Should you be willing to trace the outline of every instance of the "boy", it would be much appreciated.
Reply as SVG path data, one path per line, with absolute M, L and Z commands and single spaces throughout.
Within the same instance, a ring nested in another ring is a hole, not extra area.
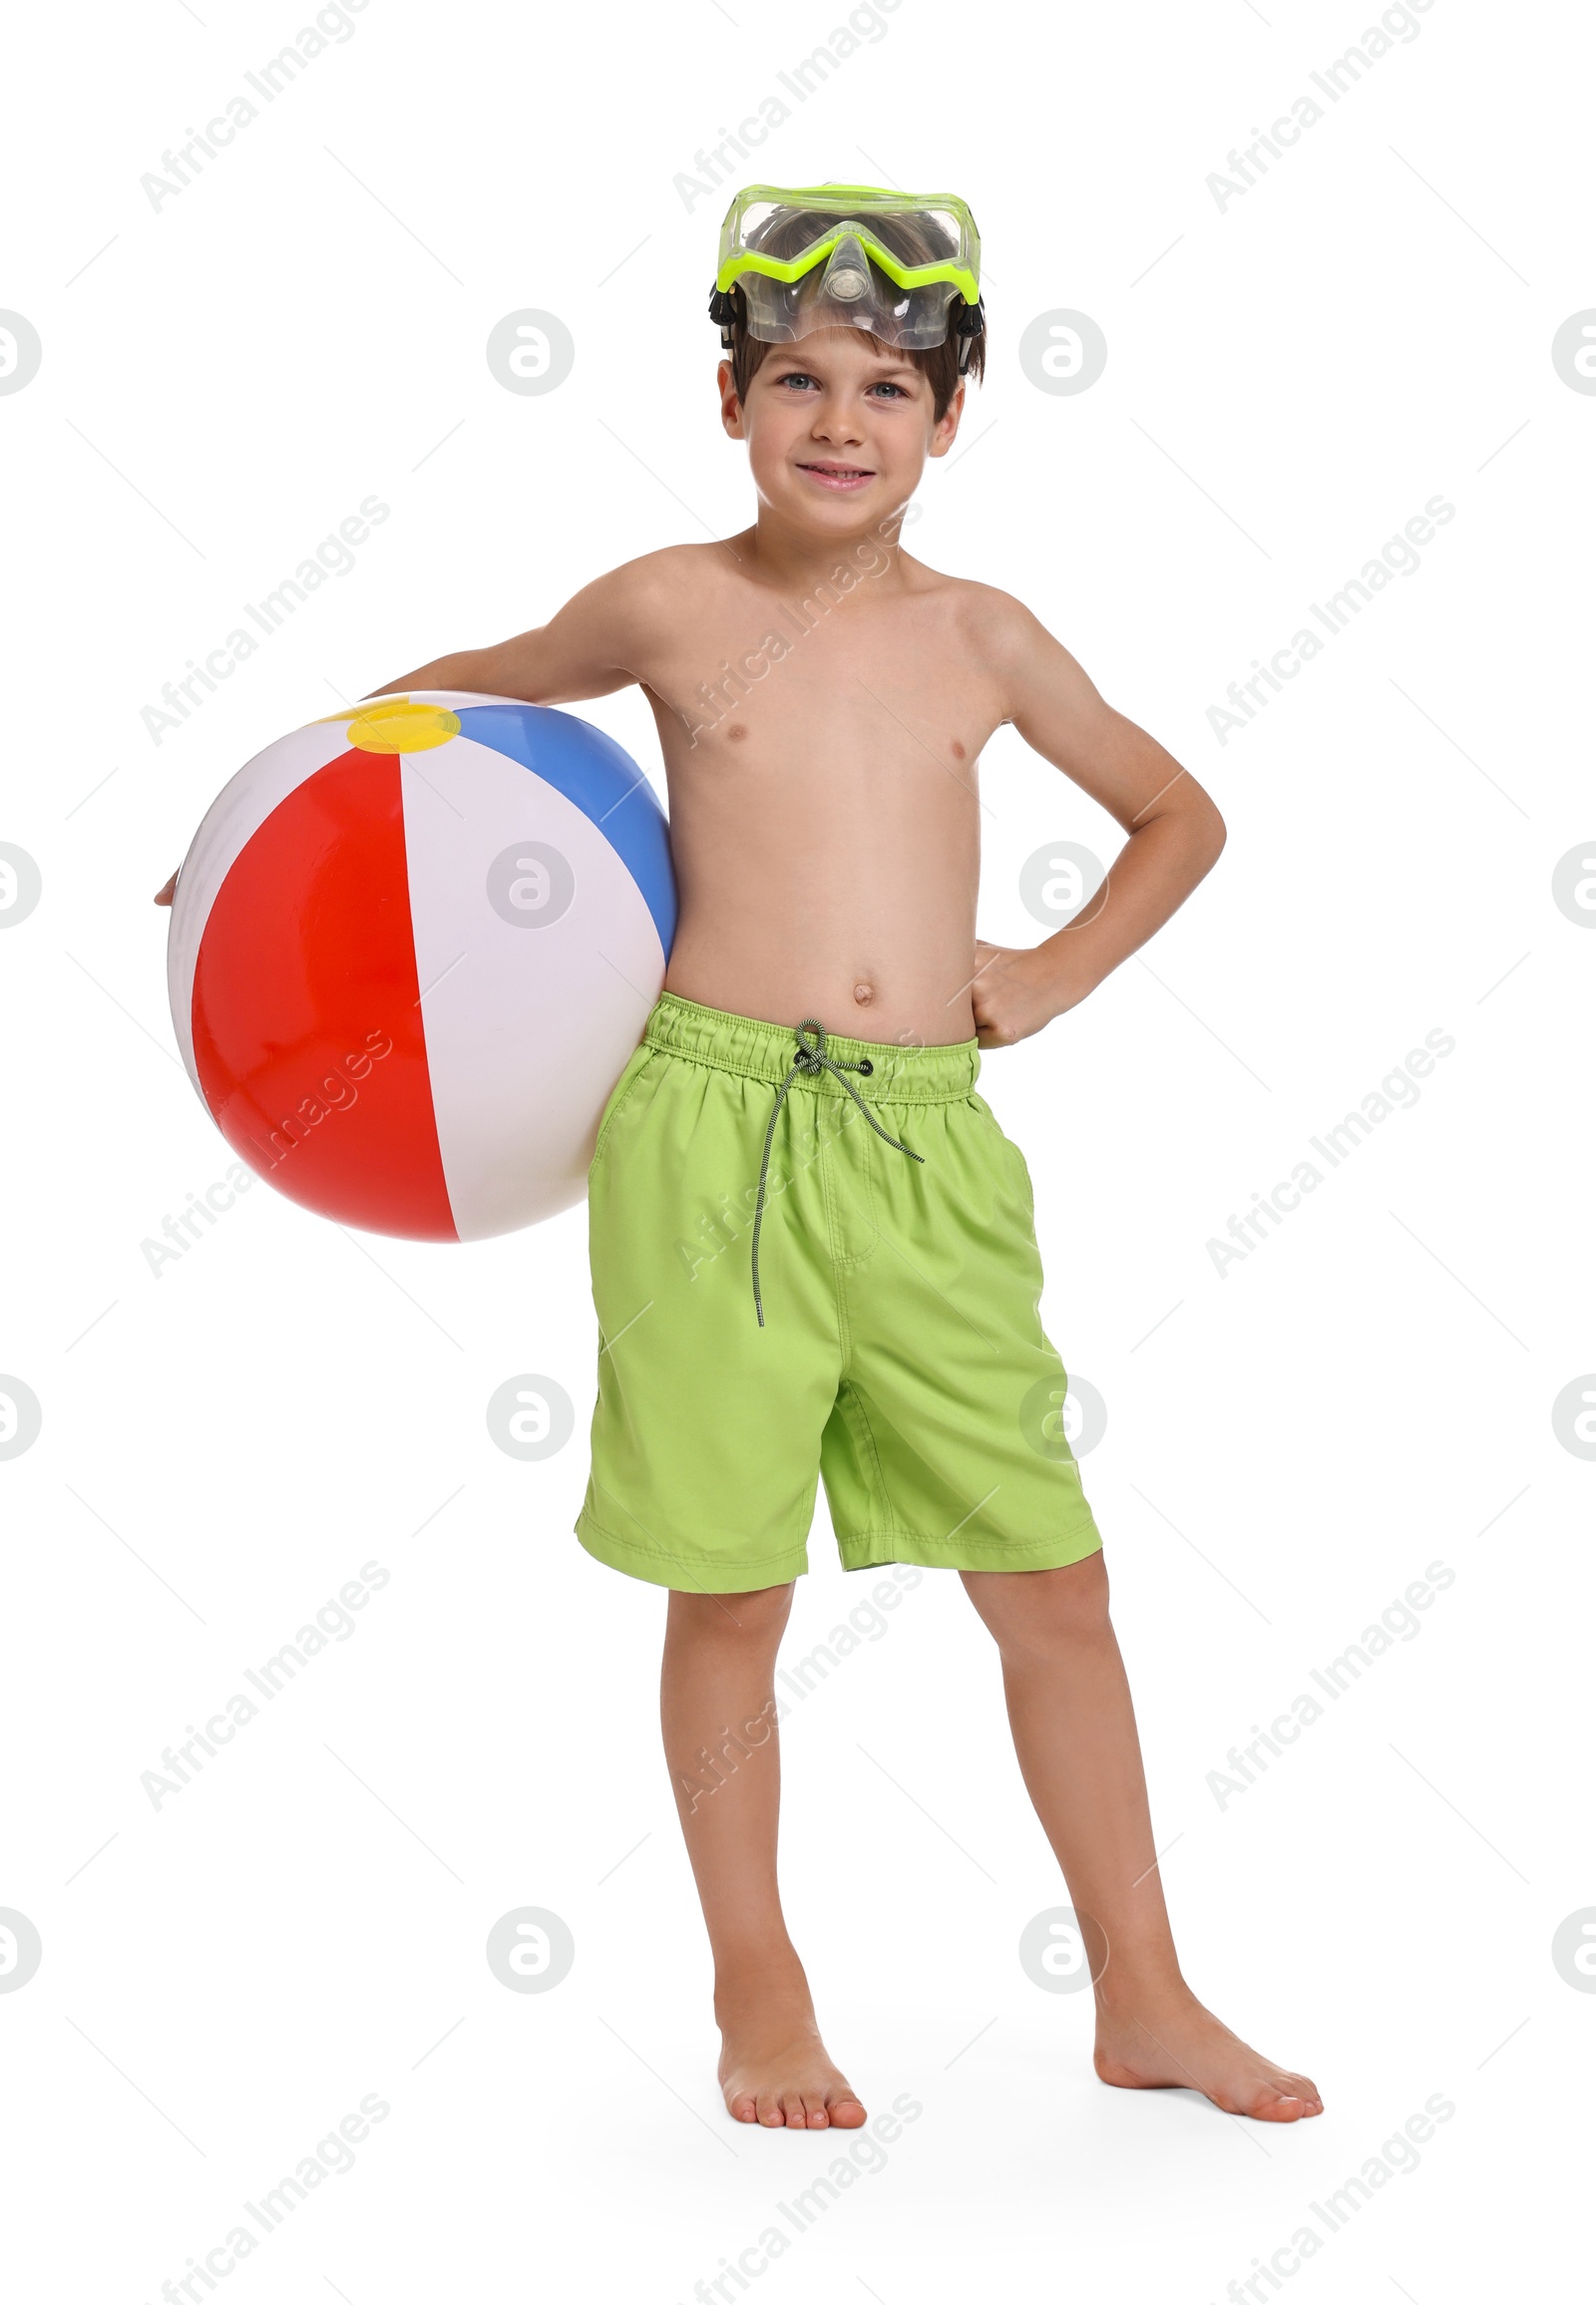
M 747 449 L 759 507 L 753 526 L 727 543 L 667 548 L 598 578 L 542 628 L 420 667 L 389 689 L 460 689 L 562 704 L 638 683 L 655 713 L 666 770 L 680 920 L 664 990 L 601 1119 L 589 1185 L 592 1258 L 600 1343 L 592 1474 L 577 1533 L 599 1561 L 669 1589 L 660 1705 L 666 1754 L 713 1951 L 722 2092 L 734 2119 L 793 2127 L 860 2126 L 867 2113 L 825 2050 L 778 1896 L 774 1666 L 822 1472 L 845 1568 L 911 1563 L 956 1569 L 998 1646 L 1021 1773 L 1066 1878 L 1096 1983 L 1096 2072 L 1118 2087 L 1196 2087 L 1225 2111 L 1285 2121 L 1322 2111 L 1314 2085 L 1255 2054 L 1197 2002 L 1181 1976 L 1165 1913 L 1129 1692 L 1109 1619 L 1101 1543 L 1057 1418 L 1066 1380 L 1036 1314 L 1041 1283 L 1026 1165 L 975 1090 L 979 1051 L 1025 1038 L 1074 1005 L 1162 925 L 1216 861 L 1225 835 L 1213 803 L 1158 743 L 1109 707 L 1066 651 L 1013 598 L 917 564 L 897 540 L 927 459 L 947 454 L 986 353 L 976 230 L 964 204 L 839 186 L 788 193 L 756 186 L 732 203 L 711 310 L 722 330 L 721 422 Z M 1003 951 L 976 939 L 979 755 L 1004 722 L 1107 809 L 1129 835 L 1098 904 L 1035 950 Z

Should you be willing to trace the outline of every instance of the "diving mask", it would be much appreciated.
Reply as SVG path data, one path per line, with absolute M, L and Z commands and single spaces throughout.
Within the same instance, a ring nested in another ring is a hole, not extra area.
M 820 328 L 854 326 L 901 350 L 929 351 L 953 333 L 961 338 L 961 374 L 984 321 L 979 284 L 980 239 L 967 203 L 953 195 L 910 196 L 861 186 L 831 185 L 794 191 L 754 185 L 738 192 L 722 225 L 719 260 L 710 310 L 729 349 L 733 288 L 742 289 L 748 333 L 763 343 L 791 343 Z

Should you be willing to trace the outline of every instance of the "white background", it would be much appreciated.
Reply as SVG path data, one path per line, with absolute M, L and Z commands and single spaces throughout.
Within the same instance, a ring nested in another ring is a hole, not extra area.
M 994 361 L 957 461 L 928 474 L 913 549 L 1018 593 L 1215 794 L 1231 828 L 1223 864 L 1144 958 L 982 1079 L 1035 1174 L 1051 1333 L 1109 1409 L 1084 1477 L 1105 1532 L 1179 1941 L 1195 1988 L 1249 2039 L 1319 2080 L 1327 2114 L 1289 2131 L 1228 2120 L 1193 2096 L 1110 2093 L 1091 2078 L 1089 1996 L 1039 1993 L 1015 1958 L 1021 1927 L 1065 1896 L 1016 1778 L 992 1651 L 952 1576 L 932 1575 L 786 1726 L 785 1893 L 831 2045 L 875 2111 L 907 2092 L 922 2113 L 751 2288 L 768 2299 L 1221 2298 L 1437 2092 L 1456 2113 L 1284 2287 L 1308 2299 L 1469 2300 L 1563 2284 L 1595 2005 L 1553 1969 L 1553 1929 L 1594 1901 L 1586 1762 L 1592 1465 L 1558 1442 L 1550 1404 L 1595 1362 L 1587 1202 L 1589 987 L 1596 941 L 1552 904 L 1553 866 L 1592 835 L 1587 685 L 1592 399 L 1553 370 L 1553 331 L 1591 303 L 1587 23 L 1575 9 L 1440 0 L 1260 182 L 1221 210 L 1204 180 L 1378 18 L 1345 0 L 997 11 L 905 0 L 734 179 L 860 178 L 964 192 L 985 234 Z M 0 1896 L 43 1936 L 39 1974 L 0 2002 L 0 2143 L 19 2296 L 151 2302 L 371 2091 L 390 2115 L 221 2288 L 248 2300 L 688 2299 L 839 2154 L 838 2137 L 734 2129 L 715 2091 L 706 1952 L 655 1739 L 660 1594 L 588 1560 L 573 1539 L 595 1358 L 583 1213 L 470 1250 L 351 1240 L 259 1188 L 157 1280 L 140 1246 L 230 1160 L 176 1060 L 152 895 L 222 782 L 263 743 L 437 653 L 521 630 L 617 560 L 746 519 L 746 473 L 715 422 L 707 291 L 725 187 L 686 201 L 673 180 L 842 19 L 806 3 L 559 11 L 378 0 L 189 188 L 154 210 L 139 179 L 300 29 L 286 3 L 33 10 L 12 32 L 1 301 L 39 329 L 44 365 L 0 410 L 6 489 L 3 838 L 38 861 L 44 898 L 0 943 L 9 1085 L 0 1363 L 43 1402 L 42 1437 L 3 1464 L 5 1829 Z M 1113 849 L 1108 820 L 1006 736 L 987 755 L 983 934 L 1029 943 L 1017 872 L 1048 841 Z M 357 1626 L 158 1813 L 139 1779 L 369 1559 L 391 1572 Z M 392 517 L 215 697 L 155 746 L 140 712 L 373 492 Z M 1285 692 L 1221 747 L 1205 714 L 1437 493 L 1456 518 Z M 1436 1027 L 1456 1048 L 1314 1196 L 1221 1278 L 1206 1245 Z M 1265 1776 L 1221 1807 L 1206 1779 L 1434 1560 L 1456 1581 Z M 494 1448 L 485 1401 L 517 1371 L 553 1375 L 577 1400 L 577 1438 L 537 1465 Z M 563 1915 L 578 1955 L 556 1991 L 509 1994 L 483 1958 L 491 1923 L 521 1904 Z M 488 372 L 488 330 L 525 305 L 561 315 L 578 353 L 560 390 L 518 398 Z M 1017 363 L 1023 325 L 1056 307 L 1092 315 L 1110 354 L 1089 392 L 1042 393 Z M 801 1656 L 857 1602 L 821 1521 L 789 1646 Z M 646 711 L 625 695 L 587 709 L 657 771 Z

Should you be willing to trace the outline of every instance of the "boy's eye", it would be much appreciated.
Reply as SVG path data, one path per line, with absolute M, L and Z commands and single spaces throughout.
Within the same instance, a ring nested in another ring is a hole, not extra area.
M 810 372 L 794 370 L 782 373 L 777 380 L 780 386 L 797 390 L 820 389 L 819 380 Z M 868 388 L 870 393 L 905 399 L 908 395 L 902 386 L 891 380 L 883 380 Z

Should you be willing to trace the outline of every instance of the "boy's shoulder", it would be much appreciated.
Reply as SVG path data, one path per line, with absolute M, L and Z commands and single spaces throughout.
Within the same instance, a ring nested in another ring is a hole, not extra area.
M 619 564 L 596 578 L 583 594 L 611 613 L 619 612 L 651 629 L 677 621 L 713 588 L 724 588 L 736 576 L 736 564 L 724 544 L 686 544 L 664 547 Z
M 672 596 L 685 584 L 695 586 L 715 579 L 735 576 L 739 565 L 734 545 L 730 540 L 668 545 L 616 566 L 607 580 L 620 580 L 636 592 Z
M 704 543 L 685 542 L 662 547 L 619 565 L 616 574 L 629 574 L 635 580 L 671 583 L 688 575 L 711 570 L 727 564 L 730 547 L 727 542 L 712 541 Z
M 956 624 L 961 639 L 998 661 L 1015 661 L 1046 631 L 1032 611 L 1013 595 L 991 583 L 949 575 L 917 562 L 914 566 L 916 592 L 930 604 L 935 604 Z

